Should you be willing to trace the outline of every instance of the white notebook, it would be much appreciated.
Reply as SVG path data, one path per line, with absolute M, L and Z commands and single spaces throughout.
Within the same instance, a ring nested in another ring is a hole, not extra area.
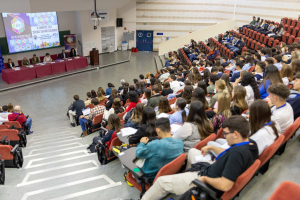
M 89 115 L 90 111 L 90 110 L 89 106 L 88 108 L 84 109 L 82 112 L 84 116 L 85 116 Z
M 165 113 L 162 113 L 156 116 L 157 119 L 162 118 L 169 118 L 169 114 Z
M 121 131 L 123 137 L 132 135 L 136 133 L 137 131 L 138 130 L 130 127 L 126 127 L 128 128 L 122 128 Z

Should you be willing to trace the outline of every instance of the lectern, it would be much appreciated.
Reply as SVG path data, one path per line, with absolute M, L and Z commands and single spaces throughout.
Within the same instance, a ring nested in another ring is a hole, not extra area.
M 93 50 L 95 51 L 90 51 L 90 59 L 91 65 L 96 66 L 94 65 L 99 65 L 99 59 L 98 50 Z

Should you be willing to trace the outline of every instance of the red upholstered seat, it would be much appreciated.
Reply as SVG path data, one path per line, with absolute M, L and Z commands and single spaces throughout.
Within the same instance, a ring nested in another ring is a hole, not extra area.
M 19 131 L 14 129 L 3 129 L 5 130 L 0 130 L 0 139 L 1 139 L 5 136 L 7 136 L 7 139 L 5 140 L 17 141 L 21 140 L 20 139 L 18 135 Z
M 291 45 L 294 41 L 295 37 L 294 35 L 290 35 L 287 43 Z
M 4 124 L 9 126 L 10 128 L 13 124 L 17 129 L 22 128 L 19 122 L 17 121 L 6 121 Z
M 52 54 L 54 55 L 50 55 L 50 56 L 53 61 L 58 59 L 58 58 L 57 54 Z
M 153 182 L 153 185 L 157 179 L 158 178 L 161 176 L 176 174 L 181 168 L 183 165 L 186 159 L 186 155 L 187 154 L 183 153 L 180 155 L 175 159 L 161 168 L 157 174 Z M 126 177 L 129 182 L 141 192 L 142 190 L 141 185 L 138 184 L 135 179 L 132 175 L 131 171 Z M 151 187 L 149 184 L 145 184 L 145 189 L 147 190 Z
M 293 30 L 292 35 L 294 35 L 296 38 L 298 31 L 299 33 L 299 28 L 297 27 L 296 26 Z
M 123 118 L 123 117 L 126 113 L 125 110 L 124 112 L 118 114 L 118 115 L 121 121 Z
M 268 200 L 299 200 L 300 198 L 300 186 L 292 182 L 288 181 L 284 181 L 278 186 L 274 192 L 270 197 Z
M 255 70 L 255 65 L 251 67 L 250 67 L 248 71 L 249 72 L 253 72 L 254 68 Z
M 90 104 L 85 106 L 87 109 L 89 106 L 90 109 L 94 108 L 94 104 Z
M 262 167 L 275 153 L 278 149 L 282 143 L 285 137 L 286 136 L 282 135 L 278 137 L 275 142 L 264 150 L 261 154 L 258 159 L 261 161 L 260 167 Z
M 260 164 L 260 161 L 258 160 L 256 160 L 245 172 L 240 175 L 236 181 L 231 189 L 231 190 L 228 191 L 224 193 L 223 194 L 220 199 L 224 200 L 228 200 L 231 199 L 237 195 L 237 193 L 241 191 L 244 187 L 251 179 L 257 170 Z
M 223 72 L 227 74 L 230 75 L 230 70 L 226 70 L 226 71 Z
M 216 139 L 223 138 L 224 138 L 223 133 L 223 127 L 222 129 L 221 127 L 217 133 Z
M 289 140 L 290 138 L 296 131 L 300 126 L 300 117 L 298 117 L 291 126 L 288 127 L 282 135 L 286 136 L 285 137 L 282 143 L 283 144 Z
M 218 136 L 214 133 L 211 134 L 206 138 L 195 145 L 194 148 L 198 149 L 199 150 L 203 149 L 201 148 L 205 146 L 206 146 L 209 141 L 214 141 L 216 140 L 216 136 Z
M 17 63 L 18 61 L 18 66 L 22 66 L 22 60 L 18 60 Z
M 169 101 L 169 105 L 171 105 L 175 103 L 177 98 L 176 97 L 168 100 Z
M 4 145 L 0 144 L 0 151 L 1 159 L 6 160 L 13 160 L 13 154 L 11 154 L 11 150 L 14 148 L 10 145 Z
M 44 61 L 44 57 L 46 56 L 40 56 L 40 61 L 43 62 Z
M 0 125 L 0 130 L 8 129 L 10 127 L 7 125 Z

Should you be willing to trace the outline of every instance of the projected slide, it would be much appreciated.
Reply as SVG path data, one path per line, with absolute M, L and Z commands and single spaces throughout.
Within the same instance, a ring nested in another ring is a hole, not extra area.
M 10 53 L 14 53 L 40 49 L 53 47 L 60 46 L 60 42 L 59 37 L 57 19 L 56 12 L 45 12 L 43 13 L 2 13 L 6 34 L 9 50 Z

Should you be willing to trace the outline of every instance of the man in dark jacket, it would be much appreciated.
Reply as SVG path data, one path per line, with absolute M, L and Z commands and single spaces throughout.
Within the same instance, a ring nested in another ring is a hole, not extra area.
M 75 127 L 75 115 L 79 115 L 78 116 L 82 115 L 82 110 L 86 108 L 85 107 L 84 101 L 79 99 L 79 95 L 74 95 L 74 100 L 75 100 L 72 105 L 71 109 L 69 110 L 69 114 L 71 126 Z
M 152 96 L 148 101 L 146 105 L 146 107 L 150 107 L 155 108 L 157 105 L 158 107 L 159 100 L 161 96 L 159 92 L 158 86 L 157 85 L 153 85 L 152 88 Z

